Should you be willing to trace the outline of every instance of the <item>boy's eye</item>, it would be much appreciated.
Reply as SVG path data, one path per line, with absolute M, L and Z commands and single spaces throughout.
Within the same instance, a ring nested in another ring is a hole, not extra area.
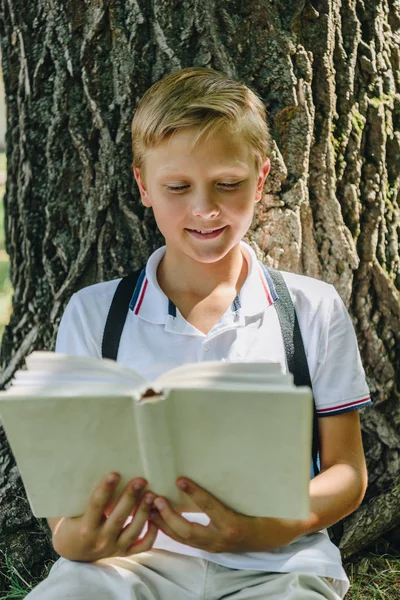
M 169 191 L 174 192 L 181 192 L 186 190 L 190 187 L 188 184 L 176 185 L 166 184 L 165 188 Z M 225 182 L 221 182 L 217 184 L 218 186 L 219 187 L 225 190 L 233 190 L 239 188 L 242 182 L 241 181 L 239 182 L 231 183 Z
M 177 192 L 183 191 L 189 187 L 188 185 L 166 185 L 166 187 L 168 191 Z
M 223 182 L 218 184 L 221 187 L 225 189 L 235 189 L 239 188 L 239 187 L 242 182 L 230 183 Z

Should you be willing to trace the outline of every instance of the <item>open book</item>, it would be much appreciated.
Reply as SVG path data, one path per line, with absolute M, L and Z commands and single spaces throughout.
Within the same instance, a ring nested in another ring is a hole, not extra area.
M 27 370 L 18 371 L 9 390 L 0 393 L 0 417 L 17 463 L 33 513 L 38 517 L 76 516 L 82 514 L 93 490 L 105 474 L 114 470 L 121 475 L 117 495 L 130 479 L 141 476 L 147 480 L 152 491 L 169 499 L 179 512 L 201 512 L 176 485 L 178 476 L 189 477 L 235 511 L 248 515 L 287 518 L 308 518 L 312 427 L 312 396 L 309 388 L 294 387 L 291 375 L 283 375 L 279 365 L 265 362 L 256 363 L 203 362 L 175 368 L 150 383 L 133 371 L 108 360 L 35 351 L 26 359 Z

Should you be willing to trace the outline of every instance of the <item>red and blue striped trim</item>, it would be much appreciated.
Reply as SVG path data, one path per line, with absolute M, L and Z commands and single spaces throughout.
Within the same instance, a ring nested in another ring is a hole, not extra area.
M 347 403 L 333 407 L 321 409 L 316 410 L 319 417 L 329 416 L 342 414 L 348 412 L 358 409 L 371 404 L 371 400 L 370 396 L 365 397 L 359 400 Z
M 134 312 L 135 315 L 139 314 L 145 295 L 147 289 L 148 283 L 145 269 L 143 269 L 139 277 L 129 305 L 130 310 Z M 262 269 L 259 264 L 259 272 L 260 278 L 267 301 L 268 306 L 272 305 L 278 298 L 278 295 L 275 289 L 272 279 L 269 274 L 267 268 Z M 232 309 L 234 312 L 241 308 L 240 297 L 239 295 L 233 300 Z M 169 299 L 168 311 L 169 315 L 176 317 L 176 308 L 172 301 Z
M 271 306 L 279 297 L 276 291 L 272 280 L 265 265 L 260 266 L 259 263 L 258 268 L 261 281 L 267 300 L 268 306 Z
M 168 301 L 168 314 L 174 318 L 176 318 L 177 310 L 175 305 L 169 298 Z
M 133 294 L 130 302 L 129 307 L 134 313 L 136 315 L 139 313 L 146 291 L 148 285 L 148 281 L 146 275 L 145 269 L 143 269 L 139 277 Z

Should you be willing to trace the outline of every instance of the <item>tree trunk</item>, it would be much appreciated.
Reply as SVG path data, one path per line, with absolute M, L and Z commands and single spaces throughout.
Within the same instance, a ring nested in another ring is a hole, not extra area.
M 400 7 L 396 0 L 253 0 L 246 2 L 235 0 L 153 0 L 0 0 L 0 30 L 8 111 L 7 151 L 6 234 L 14 289 L 13 314 L 3 337 L 1 384 L 6 385 L 26 354 L 37 348 L 53 349 L 56 330 L 66 302 L 74 291 L 93 282 L 117 277 L 138 268 L 162 241 L 151 214 L 141 206 L 131 170 L 130 125 L 136 102 L 150 84 L 177 68 L 196 65 L 211 66 L 247 83 L 259 93 L 268 107 L 275 146 L 264 201 L 260 203 L 248 239 L 260 258 L 272 265 L 321 278 L 335 285 L 352 314 L 375 405 L 361 416 L 370 477 L 365 504 L 343 523 L 342 551 L 349 555 L 400 523 L 399 459 L 400 417 L 398 380 L 400 259 L 398 250 L 400 169 Z M 12 564 L 37 575 L 45 559 L 53 556 L 44 525 L 32 517 L 3 432 L 0 436 L 0 548 L 6 551 Z

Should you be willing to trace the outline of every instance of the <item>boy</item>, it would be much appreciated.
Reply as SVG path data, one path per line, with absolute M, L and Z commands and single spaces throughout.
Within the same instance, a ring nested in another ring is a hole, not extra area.
M 176 483 L 196 502 L 202 513 L 177 515 L 155 489 L 142 494 L 146 481 L 134 477 L 114 506 L 109 501 L 119 474 L 106 474 L 93 494 L 81 518 L 49 519 L 55 550 L 61 555 L 48 578 L 30 594 L 31 600 L 63 599 L 92 600 L 231 598 L 236 600 L 261 598 L 306 599 L 342 599 L 349 585 L 337 550 L 323 530 L 354 510 L 362 500 L 367 480 L 357 409 L 370 402 L 351 321 L 334 288 L 322 282 L 289 273 L 283 274 L 294 301 L 304 341 L 319 419 L 321 473 L 310 481 L 311 515 L 307 521 L 252 518 L 237 514 L 182 475 Z M 119 347 L 118 361 L 150 379 L 182 363 L 209 360 L 252 361 L 273 360 L 287 368 L 280 327 L 273 304 L 276 297 L 272 283 L 266 279 L 251 248 L 241 241 L 252 221 L 255 202 L 260 202 L 269 167 L 270 142 L 263 104 L 249 88 L 210 69 L 195 68 L 178 71 L 154 85 L 140 101 L 133 122 L 134 173 L 144 206 L 151 207 L 166 244 L 149 258 L 144 276 L 134 292 Z M 99 357 L 105 321 L 118 281 L 110 281 L 85 288 L 72 297 L 61 322 L 56 348 L 58 352 Z

